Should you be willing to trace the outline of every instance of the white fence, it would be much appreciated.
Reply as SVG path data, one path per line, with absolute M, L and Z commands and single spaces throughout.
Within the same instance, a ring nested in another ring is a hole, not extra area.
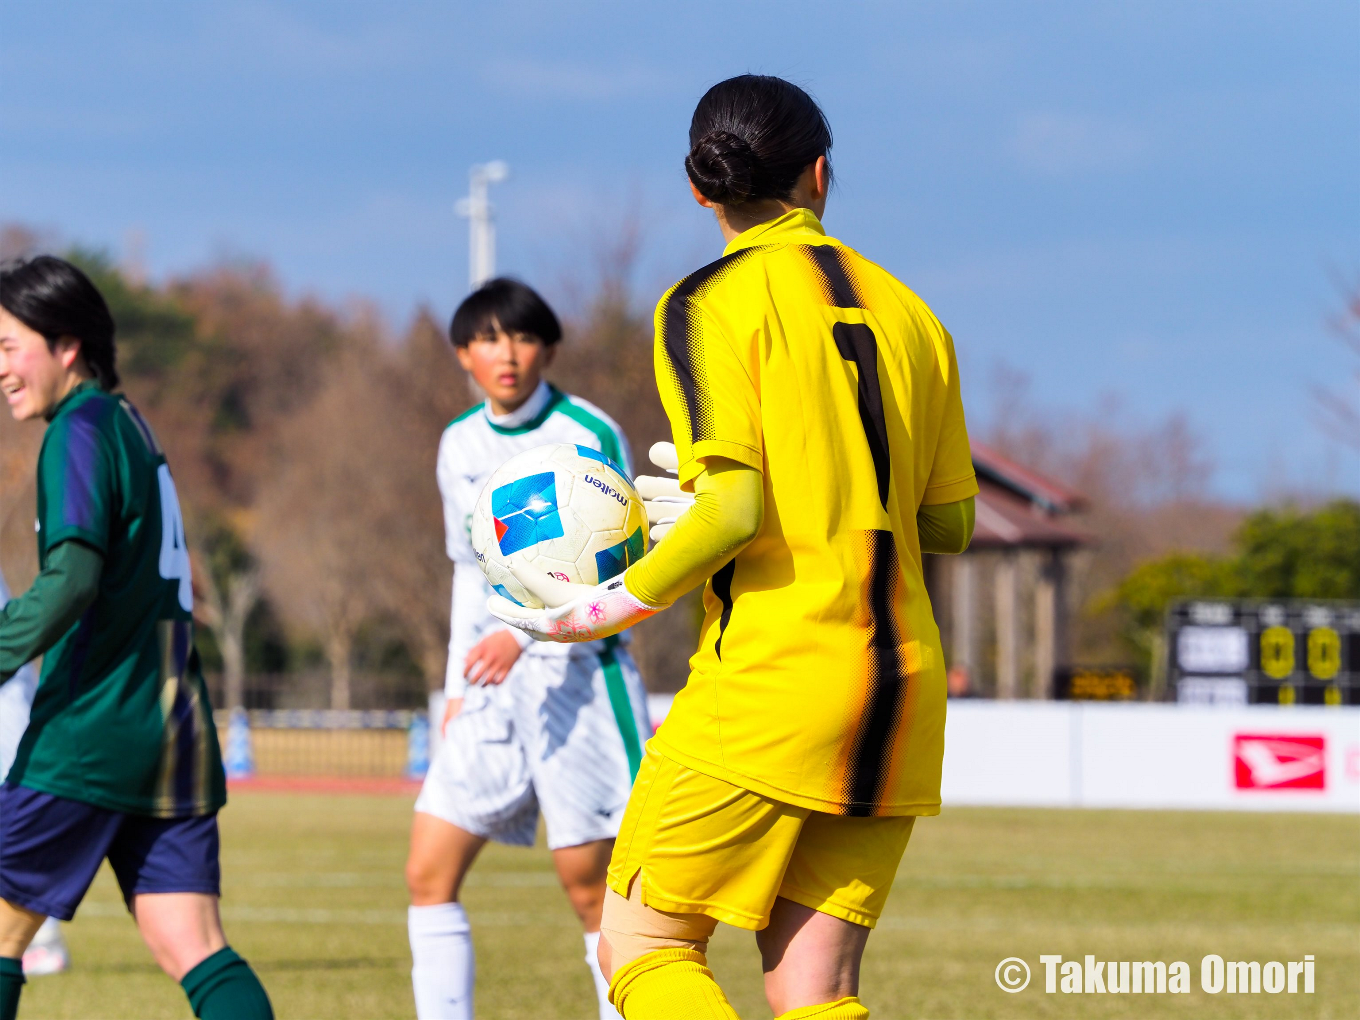
M 961 805 L 1360 812 L 1360 707 L 1276 707 L 1213 708 L 1166 704 L 1110 704 L 1067 702 L 1007 702 L 955 700 L 948 705 L 942 798 L 945 805 Z M 667 695 L 648 698 L 654 725 L 659 725 L 671 703 Z

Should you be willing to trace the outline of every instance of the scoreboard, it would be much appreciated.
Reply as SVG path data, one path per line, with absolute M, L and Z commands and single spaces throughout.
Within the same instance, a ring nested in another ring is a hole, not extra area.
M 1360 602 L 1316 600 L 1203 600 L 1180 601 L 1169 608 L 1167 618 L 1168 675 L 1179 702 L 1221 704 L 1277 704 L 1360 705 Z
M 1117 667 L 1078 667 L 1060 668 L 1055 670 L 1054 691 L 1053 695 L 1056 700 L 1091 701 L 1124 701 L 1135 700 L 1139 694 L 1134 669 Z

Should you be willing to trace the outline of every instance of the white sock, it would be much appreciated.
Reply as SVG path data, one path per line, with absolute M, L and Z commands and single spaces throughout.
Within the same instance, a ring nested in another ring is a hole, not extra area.
M 598 1000 L 600 1020 L 619 1020 L 620 1015 L 610 1003 L 608 997 L 609 982 L 604 978 L 598 960 L 598 947 L 601 934 L 597 931 L 584 933 L 586 952 L 585 959 L 590 969 Z
M 64 941 L 58 919 L 49 916 L 43 923 L 30 943 L 31 946 L 41 946 L 54 949 L 65 949 Z
M 469 923 L 463 907 L 458 902 L 426 906 L 411 906 L 408 910 L 408 929 L 413 961 L 412 979 L 417 1016 L 421 1020 L 473 1020 L 474 956 Z

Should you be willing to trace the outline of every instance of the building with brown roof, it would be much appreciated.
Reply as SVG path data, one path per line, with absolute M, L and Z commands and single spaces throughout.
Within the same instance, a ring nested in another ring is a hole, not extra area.
M 1059 482 L 1015 462 L 982 443 L 972 441 L 972 457 L 979 484 L 974 535 L 969 550 L 959 557 L 927 557 L 927 580 L 936 614 L 947 639 L 952 693 L 979 693 L 988 686 L 997 698 L 1013 698 L 1022 694 L 1021 644 L 1029 644 L 1033 652 L 1029 694 L 1038 697 L 1052 697 L 1054 671 L 1069 665 L 1067 577 L 1069 556 L 1091 539 L 1064 519 L 1087 505 L 1083 496 Z M 981 669 L 982 630 L 989 616 L 995 656 L 992 671 Z M 985 577 L 992 587 L 991 613 L 984 613 L 979 590 Z M 1021 620 L 1033 622 L 1032 642 L 1022 642 Z M 1032 610 L 1022 612 L 1021 587 L 1033 596 Z M 994 683 L 984 685 L 979 682 L 983 673 L 990 672 Z M 1029 584 L 1021 585 L 1022 572 Z

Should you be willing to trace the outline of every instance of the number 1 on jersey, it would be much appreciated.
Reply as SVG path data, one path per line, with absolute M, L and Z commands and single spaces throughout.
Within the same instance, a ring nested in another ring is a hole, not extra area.
M 191 565 L 176 488 L 167 464 L 160 464 L 157 473 L 161 505 L 162 539 L 159 557 L 159 572 L 161 577 L 170 580 L 178 580 L 178 602 L 185 611 L 191 612 L 193 607 Z
M 874 465 L 880 502 L 886 510 L 890 476 L 890 466 L 887 429 L 877 365 L 877 338 L 868 324 L 836 322 L 832 331 L 834 341 L 842 359 L 856 364 L 858 371 L 858 402 L 860 415 Z

